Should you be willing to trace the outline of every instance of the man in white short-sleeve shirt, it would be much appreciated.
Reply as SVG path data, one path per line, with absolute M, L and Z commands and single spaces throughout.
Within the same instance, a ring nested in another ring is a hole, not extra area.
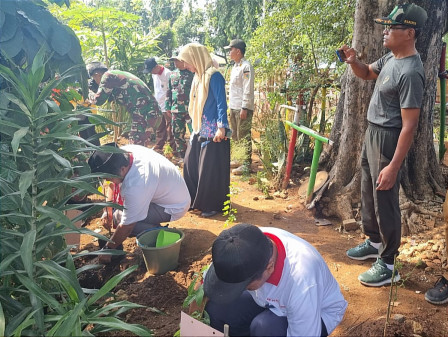
M 99 151 L 95 151 L 90 158 L 88 163 L 91 168 L 92 173 L 100 172 L 117 176 L 108 178 L 115 186 L 119 186 L 119 192 L 122 199 L 124 208 L 121 215 L 121 219 L 111 239 L 114 243 L 108 242 L 104 248 L 116 249 L 128 236 L 136 236 L 147 229 L 160 226 L 160 223 L 178 220 L 187 212 L 190 206 L 190 196 L 186 184 L 177 167 L 163 156 L 152 150 L 139 145 L 127 145 L 120 148 L 124 153 L 111 153 Z M 101 256 L 103 262 L 107 262 L 108 255 Z
M 343 318 L 347 305 L 338 285 L 322 257 L 314 247 L 304 240 L 284 230 L 268 227 L 258 227 L 248 224 L 238 224 L 220 234 L 213 244 L 212 251 L 213 263 L 205 274 L 204 291 L 209 300 L 205 308 L 210 317 L 211 326 L 222 331 L 224 324 L 229 324 L 231 336 L 326 336 L 332 332 Z

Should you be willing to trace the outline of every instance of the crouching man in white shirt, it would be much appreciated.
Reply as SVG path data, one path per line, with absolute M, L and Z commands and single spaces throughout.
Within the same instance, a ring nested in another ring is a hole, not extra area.
M 136 236 L 148 229 L 160 226 L 161 223 L 178 220 L 189 210 L 191 199 L 186 184 L 177 167 L 163 156 L 152 150 L 139 145 L 127 145 L 120 148 L 125 153 L 109 153 L 96 150 L 89 159 L 88 163 L 93 173 L 99 172 L 112 175 L 106 178 L 120 188 L 119 192 L 124 206 L 119 224 L 111 238 L 112 242 L 106 244 L 105 249 L 116 249 L 128 236 Z M 111 255 L 100 255 L 100 263 L 110 263 Z
M 212 327 L 222 331 L 224 324 L 229 324 L 231 336 L 326 336 L 331 333 L 343 318 L 347 305 L 338 284 L 321 256 L 314 247 L 302 239 L 281 229 L 255 226 L 247 224 L 238 224 L 220 234 L 213 244 L 212 251 L 213 262 L 205 275 L 204 284 L 204 291 L 209 300 L 205 308 L 209 315 Z

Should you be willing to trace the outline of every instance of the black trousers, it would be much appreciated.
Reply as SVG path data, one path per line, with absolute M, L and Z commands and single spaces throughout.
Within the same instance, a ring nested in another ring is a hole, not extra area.
M 376 191 L 376 184 L 380 171 L 389 164 L 393 157 L 401 130 L 393 128 L 383 128 L 369 123 L 365 136 L 361 159 L 362 175 L 361 180 L 362 224 L 364 233 L 374 242 L 383 244 L 383 248 L 380 252 L 381 259 L 387 264 L 394 264 L 394 255 L 397 255 L 401 240 L 401 216 L 399 204 L 400 172 L 398 175 L 394 186 L 390 190 L 382 191 Z
M 208 302 L 205 308 L 210 317 L 210 323 L 212 327 L 222 332 L 225 324 L 229 324 L 229 332 L 230 336 L 287 336 L 288 321 L 286 317 L 275 315 L 270 309 L 262 307 L 256 304 L 249 292 L 245 291 L 238 299 L 231 303 L 222 305 L 211 301 Z M 329 336 L 326 327 L 321 318 L 321 337 Z
M 212 211 L 216 211 L 221 212 L 225 202 L 228 198 L 230 181 L 230 139 L 219 142 L 207 141 L 209 142 L 200 142 L 196 133 L 187 148 L 184 160 L 184 178 L 191 197 L 191 208 L 207 212 Z

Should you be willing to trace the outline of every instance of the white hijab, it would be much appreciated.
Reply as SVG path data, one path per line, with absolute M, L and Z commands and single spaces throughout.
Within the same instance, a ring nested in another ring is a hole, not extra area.
M 191 43 L 184 46 L 177 58 L 182 61 L 192 65 L 197 69 L 192 84 L 190 93 L 189 114 L 192 119 L 192 125 L 194 133 L 198 133 L 201 127 L 201 123 L 204 105 L 208 96 L 209 85 L 212 74 L 218 70 L 213 67 L 212 59 L 209 52 L 206 47 L 198 43 Z

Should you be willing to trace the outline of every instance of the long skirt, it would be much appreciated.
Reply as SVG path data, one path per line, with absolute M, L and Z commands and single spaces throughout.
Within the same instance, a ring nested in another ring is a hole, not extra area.
M 200 210 L 204 212 L 216 211 L 221 212 L 224 206 L 224 202 L 228 199 L 230 180 L 230 139 L 219 142 L 208 141 L 203 147 L 204 143 L 199 141 L 198 134 L 193 136 L 192 144 L 189 144 L 185 155 L 183 172 L 185 181 L 191 197 L 191 208 Z

